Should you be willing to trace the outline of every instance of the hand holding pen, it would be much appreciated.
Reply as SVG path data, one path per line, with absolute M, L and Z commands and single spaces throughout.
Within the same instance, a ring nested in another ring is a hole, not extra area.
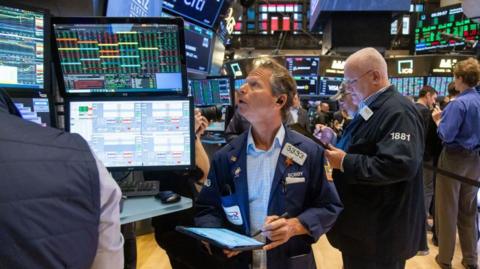
M 308 234 L 308 232 L 305 228 L 300 222 L 298 218 L 288 218 L 288 214 L 285 213 L 280 216 L 267 216 L 265 223 L 261 231 L 271 242 L 263 247 L 264 250 L 270 250 L 285 243 L 292 237 L 298 235 L 304 234 Z

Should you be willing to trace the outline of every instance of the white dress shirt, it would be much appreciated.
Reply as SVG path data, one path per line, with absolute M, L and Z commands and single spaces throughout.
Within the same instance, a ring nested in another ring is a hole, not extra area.
M 95 258 L 91 268 L 94 269 L 123 269 L 124 265 L 124 259 L 123 248 L 124 240 L 120 230 L 120 201 L 122 194 L 118 185 L 107 170 L 101 161 L 93 154 L 95 158 L 98 170 L 100 191 L 100 211 L 99 234 L 97 250 Z

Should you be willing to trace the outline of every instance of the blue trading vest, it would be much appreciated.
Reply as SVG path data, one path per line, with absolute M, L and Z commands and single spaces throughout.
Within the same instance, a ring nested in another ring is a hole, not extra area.
M 35 268 L 89 268 L 95 256 L 98 242 L 98 230 L 100 211 L 99 177 L 95 160 L 86 142 L 77 135 L 73 135 L 51 128 L 46 128 L 0 111 L 0 268 L 30 269 Z

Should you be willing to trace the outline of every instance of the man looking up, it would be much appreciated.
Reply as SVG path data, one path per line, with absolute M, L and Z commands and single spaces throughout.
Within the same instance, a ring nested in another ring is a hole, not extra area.
M 323 150 L 311 140 L 285 127 L 282 122 L 290 108 L 296 89 L 295 81 L 284 67 L 270 59 L 260 59 L 247 77 L 247 83 L 243 85 L 238 93 L 239 101 L 238 107 L 240 114 L 251 123 L 251 127 L 215 154 L 208 177 L 197 201 L 198 212 L 195 223 L 202 227 L 226 227 L 250 236 L 261 229 L 262 233 L 255 238 L 268 244 L 261 250 L 241 253 L 223 250 L 228 257 L 238 256 L 231 260 L 233 268 L 268 268 L 272 269 L 289 268 L 315 268 L 315 262 L 310 246 L 332 226 L 342 207 L 335 190 L 326 180 L 323 165 Z M 280 218 L 286 212 L 290 218 Z

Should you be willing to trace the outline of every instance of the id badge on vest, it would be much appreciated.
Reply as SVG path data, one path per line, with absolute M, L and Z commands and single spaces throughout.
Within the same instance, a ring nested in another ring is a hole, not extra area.
M 225 213 L 227 220 L 234 225 L 238 226 L 243 225 L 243 220 L 242 216 L 238 202 L 237 197 L 235 194 L 231 194 L 233 195 L 223 196 L 221 197 L 222 207 Z

